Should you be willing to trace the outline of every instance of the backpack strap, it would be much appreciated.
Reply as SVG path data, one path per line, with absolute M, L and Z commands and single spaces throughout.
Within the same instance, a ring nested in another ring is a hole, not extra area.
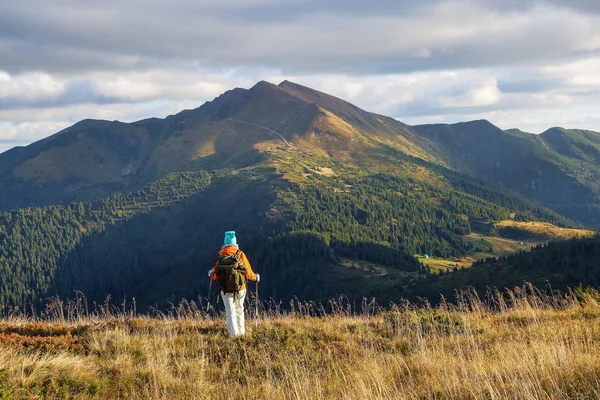
M 235 291 L 234 294 L 234 299 L 239 298 L 239 291 Z M 235 254 L 235 256 L 239 258 L 239 253 L 242 251 L 238 248 Z M 245 265 L 241 262 L 241 258 L 240 257 L 240 262 L 238 264 L 238 268 L 239 266 L 239 265 L 243 265 L 245 270 Z M 244 275 L 244 280 L 246 279 Z
M 238 248 L 234 256 L 239 260 L 238 265 L 244 265 L 245 268 L 245 266 L 242 261 L 241 258 L 240 256 L 239 258 L 239 253 L 242 251 L 239 249 Z

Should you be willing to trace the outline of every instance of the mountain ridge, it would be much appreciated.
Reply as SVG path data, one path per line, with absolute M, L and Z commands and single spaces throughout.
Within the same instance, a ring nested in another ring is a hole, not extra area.
M 196 108 L 182 111 L 164 118 L 149 118 L 130 123 L 87 119 L 26 147 L 12 149 L 0 155 L 0 184 L 15 195 L 0 195 L 0 210 L 20 207 L 90 200 L 137 188 L 170 172 L 200 168 L 249 167 L 264 158 L 282 157 L 273 130 L 285 140 L 318 157 L 354 163 L 357 168 L 376 168 L 373 155 L 384 170 L 395 168 L 381 154 L 381 149 L 389 148 L 485 180 L 496 182 L 571 218 L 597 226 L 600 222 L 600 134 L 590 131 L 552 128 L 538 136 L 514 130 L 504 131 L 485 119 L 451 124 L 434 124 L 410 126 L 391 118 L 368 112 L 340 98 L 288 81 L 276 85 L 262 80 L 249 89 L 237 88 L 229 90 Z
M 541 138 L 504 132 L 488 121 L 411 127 L 393 119 L 368 112 L 330 95 L 288 82 L 277 85 L 262 81 L 248 89 L 235 88 L 200 106 L 160 119 L 154 118 L 133 122 L 85 120 L 29 147 L 0 158 L 0 165 L 9 165 L 0 178 L 0 256 L 0 302 L 22 306 L 56 295 L 67 296 L 79 289 L 98 302 L 108 295 L 119 297 L 134 295 L 141 305 L 161 305 L 206 294 L 201 269 L 212 264 L 224 230 L 236 230 L 253 265 L 265 276 L 264 294 L 287 302 L 292 294 L 317 301 L 350 292 L 354 296 L 375 296 L 387 302 L 407 293 L 436 268 L 422 263 L 418 257 L 424 254 L 453 263 L 523 249 L 517 240 L 500 236 L 505 233 L 522 235 L 523 222 L 539 222 L 538 226 L 575 228 L 595 222 L 587 218 L 595 209 L 579 209 L 596 203 L 578 195 L 595 192 L 594 169 L 582 158 L 569 158 L 545 146 Z M 571 204 L 559 213 L 544 206 L 543 201 L 580 199 L 581 203 Z M 575 148 L 596 136 L 576 135 Z M 553 193 L 568 188 L 563 199 Z M 532 245 L 550 240 L 537 238 Z M 531 194 L 531 176 L 536 184 Z

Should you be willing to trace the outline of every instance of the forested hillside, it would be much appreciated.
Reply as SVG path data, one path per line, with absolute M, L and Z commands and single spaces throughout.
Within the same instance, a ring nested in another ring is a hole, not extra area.
M 200 107 L 161 119 L 151 119 L 130 123 L 86 120 L 26 148 L 14 149 L 0 155 L 0 273 L 0 305 L 40 308 L 49 296 L 71 297 L 78 289 L 92 301 L 101 302 L 108 296 L 120 300 L 135 297 L 139 306 L 165 307 L 170 302 L 207 296 L 206 270 L 211 267 L 225 230 L 235 230 L 256 271 L 263 275 L 262 295 L 285 302 L 295 297 L 318 301 L 345 294 L 355 299 L 371 295 L 383 300 L 396 300 L 420 285 L 432 270 L 417 257 L 426 255 L 452 262 L 476 259 L 481 254 L 500 256 L 509 250 L 491 245 L 497 236 L 518 222 L 535 221 L 551 230 L 561 227 L 578 228 L 595 223 L 595 169 L 579 162 L 594 160 L 596 134 L 587 132 L 559 138 L 525 138 L 524 133 L 500 131 L 488 123 L 413 128 L 391 118 L 369 113 L 332 96 L 285 81 L 277 86 L 262 81 L 250 89 L 233 89 Z M 533 195 L 516 184 L 538 169 L 543 175 L 543 187 Z M 502 158 L 499 175 L 487 174 L 493 160 L 513 144 L 521 153 Z M 544 157 L 532 157 L 541 147 L 518 147 L 521 140 L 549 143 Z M 455 152 L 467 141 L 471 147 L 462 155 Z M 582 200 L 562 209 L 566 198 Z M 553 195 L 559 187 L 568 191 L 561 198 Z M 554 238 L 541 234 L 535 244 Z
M 151 213 L 154 208 L 166 206 L 183 198 L 198 194 L 210 184 L 210 175 L 203 171 L 186 173 L 173 174 L 138 191 L 127 195 L 116 195 L 110 198 L 89 203 L 74 203 L 67 206 L 50 206 L 42 208 L 29 208 L 0 214 L 0 266 L 2 273 L 2 286 L 0 290 L 0 303 L 5 304 L 22 305 L 26 302 L 36 303 L 53 288 L 57 286 L 57 279 L 64 279 L 59 268 L 63 259 L 77 249 L 86 238 L 105 235 L 108 228 L 126 223 L 136 215 Z M 116 270 L 108 270 L 109 265 L 105 265 L 104 273 L 117 277 L 122 274 L 126 280 L 128 270 L 136 268 L 136 265 L 119 264 Z M 75 275 L 88 278 L 90 282 L 97 282 L 100 277 L 89 275 L 85 265 L 80 265 Z M 120 241 L 115 237 L 115 247 L 126 248 L 134 243 Z
M 544 205 L 563 215 L 590 225 L 600 226 L 600 133 L 588 131 L 553 128 L 540 135 L 536 135 L 515 130 L 503 131 L 487 121 L 473 121 L 464 123 L 453 124 L 421 125 L 412 128 L 419 134 L 419 139 L 438 159 L 459 170 L 484 180 L 494 182 L 519 193 Z
M 439 301 L 440 293 L 450 300 L 454 297 L 455 291 L 473 287 L 482 295 L 491 287 L 504 288 L 510 288 L 521 285 L 525 282 L 529 282 L 541 288 L 549 285 L 554 289 L 566 290 L 580 286 L 600 287 L 600 235 L 590 238 L 581 238 L 564 241 L 553 241 L 545 245 L 536 246 L 529 252 L 524 252 L 497 259 L 480 260 L 471 268 L 440 276 L 432 276 L 420 282 L 410 295 L 427 297 L 433 301 Z
M 1 302 L 5 305 L 40 304 L 50 295 L 72 296 L 75 290 L 83 291 L 91 300 L 101 302 L 108 294 L 114 298 L 135 297 L 140 305 L 164 306 L 167 302 L 207 295 L 205 272 L 212 264 L 224 230 L 235 229 L 255 268 L 265 276 L 263 294 L 283 300 L 298 296 L 320 301 L 346 292 L 357 298 L 367 295 L 393 299 L 405 292 L 407 286 L 427 272 L 413 255 L 426 252 L 439 257 L 462 256 L 474 251 L 476 247 L 462 238 L 472 231 L 470 221 L 507 219 L 512 213 L 516 219 L 529 220 L 555 217 L 558 222 L 569 222 L 527 201 L 448 171 L 451 178 L 445 187 L 411 178 L 380 174 L 345 178 L 314 174 L 301 184 L 282 179 L 273 171 L 259 169 L 254 171 L 217 170 L 211 174 L 202 171 L 171 174 L 135 192 L 89 203 L 26 209 L 0 214 L 0 262 L 2 273 Z M 341 259 L 369 261 L 389 268 L 384 276 L 343 267 Z M 457 191 L 451 182 L 463 189 Z

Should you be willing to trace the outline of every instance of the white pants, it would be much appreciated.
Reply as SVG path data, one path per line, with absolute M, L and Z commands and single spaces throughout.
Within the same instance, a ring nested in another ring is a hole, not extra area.
M 221 292 L 221 296 L 223 300 L 226 312 L 226 323 L 229 335 L 230 338 L 242 335 L 245 335 L 244 306 L 244 302 L 246 295 L 246 289 L 239 291 L 235 297 L 233 293 L 226 293 Z

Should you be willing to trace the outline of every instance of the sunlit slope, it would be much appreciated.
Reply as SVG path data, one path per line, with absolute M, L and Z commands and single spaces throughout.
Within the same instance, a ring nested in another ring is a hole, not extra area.
M 16 148 L 0 155 L 0 182 L 6 190 L 0 195 L 0 210 L 24 206 L 65 203 L 70 201 L 91 200 L 118 192 L 135 189 L 170 172 L 199 169 L 238 168 L 251 166 L 263 160 L 270 150 L 285 149 L 291 143 L 302 151 L 342 159 L 359 155 L 367 149 L 379 148 L 384 144 L 424 159 L 432 158 L 411 140 L 411 133 L 407 126 L 393 119 L 369 113 L 337 98 L 286 81 L 278 86 L 263 81 L 251 88 L 231 90 L 196 109 L 183 111 L 163 119 L 153 118 L 132 123 L 86 120 L 25 148 Z

